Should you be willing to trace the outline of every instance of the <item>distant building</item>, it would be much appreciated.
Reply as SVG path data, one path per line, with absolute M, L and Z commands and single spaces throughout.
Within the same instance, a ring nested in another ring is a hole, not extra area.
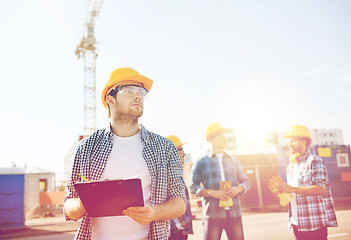
M 312 144 L 315 145 L 344 145 L 343 136 L 342 131 L 339 129 L 311 129 L 310 131 L 312 139 Z
M 276 131 L 270 131 L 266 133 L 264 137 L 264 146 L 267 147 L 278 146 L 278 132 Z
M 236 134 L 235 129 L 231 128 L 230 128 L 228 132 L 225 134 L 227 138 L 227 149 L 230 150 L 235 150 L 237 149 Z
M 39 168 L 37 168 L 25 173 L 25 211 L 27 211 L 35 207 L 39 204 L 39 196 L 40 192 L 50 192 L 55 191 L 55 173 Z

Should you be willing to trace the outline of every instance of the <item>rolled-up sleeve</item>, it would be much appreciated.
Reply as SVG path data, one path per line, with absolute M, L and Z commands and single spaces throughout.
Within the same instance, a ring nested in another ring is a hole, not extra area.
M 320 186 L 324 188 L 326 188 L 326 187 L 328 183 L 328 175 L 327 170 L 324 163 L 322 159 L 316 157 L 312 160 L 311 165 L 311 178 L 312 184 Z
M 185 185 L 182 179 L 183 171 L 183 167 L 177 150 L 173 143 L 170 142 L 169 151 L 169 159 L 168 163 L 169 163 L 168 171 L 167 176 L 168 174 L 168 198 L 182 198 L 186 203 L 185 186 Z
M 201 159 L 194 164 L 194 165 L 192 169 L 190 178 L 189 187 L 190 192 L 196 196 L 196 197 L 200 197 L 200 192 L 205 188 L 200 185 L 202 181 L 202 174 Z
M 78 195 L 76 191 L 75 192 L 74 184 L 79 180 L 80 166 L 79 162 L 80 160 L 81 151 L 81 147 L 79 146 L 75 155 L 74 162 L 73 160 L 73 165 L 71 170 L 71 174 L 67 182 L 67 193 L 63 201 L 64 204 L 68 199 L 77 198 L 78 198 Z M 71 220 L 66 214 L 65 211 L 65 209 L 63 209 L 64 216 L 66 220 L 66 221 Z
M 248 178 L 239 161 L 236 158 L 237 165 L 236 163 L 237 167 L 238 179 L 239 185 L 243 187 L 245 191 L 240 194 L 244 194 L 249 190 L 250 186 L 250 183 Z

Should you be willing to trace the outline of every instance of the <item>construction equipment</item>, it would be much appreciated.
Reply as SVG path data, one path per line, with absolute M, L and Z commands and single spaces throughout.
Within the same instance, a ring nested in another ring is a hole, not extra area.
M 102 6 L 103 0 L 89 0 L 89 9 L 85 26 L 82 39 L 76 50 L 75 54 L 79 57 L 77 58 L 84 57 L 84 131 L 85 135 L 89 135 L 96 130 L 96 99 L 95 95 L 96 91 L 96 83 L 95 79 L 96 61 L 97 56 L 96 52 L 94 31 L 95 19 L 99 14 L 101 6 Z
M 84 27 L 83 36 L 77 48 L 75 53 L 78 57 L 78 59 L 83 56 L 84 60 L 84 134 L 80 135 L 76 140 L 64 159 L 64 179 L 69 179 L 70 173 L 77 148 L 82 140 L 88 136 L 96 130 L 96 99 L 95 95 L 96 91 L 95 76 L 96 64 L 95 64 L 97 56 L 96 52 L 94 31 L 95 19 L 99 14 L 101 6 L 102 6 L 103 0 L 87 0 L 88 6 L 88 12 L 85 26 Z

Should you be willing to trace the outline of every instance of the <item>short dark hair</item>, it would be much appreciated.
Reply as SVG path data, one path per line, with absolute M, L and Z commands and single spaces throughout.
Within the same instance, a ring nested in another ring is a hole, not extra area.
M 109 95 L 115 98 L 116 98 L 116 96 L 117 92 L 121 89 L 119 88 L 115 88 L 111 90 L 108 94 Z
M 106 101 L 108 112 L 108 118 L 112 117 L 111 116 L 111 112 L 110 107 L 107 101 Z M 112 96 L 115 100 L 116 98 L 117 91 L 115 91 L 115 92 L 111 94 L 112 90 L 108 95 Z

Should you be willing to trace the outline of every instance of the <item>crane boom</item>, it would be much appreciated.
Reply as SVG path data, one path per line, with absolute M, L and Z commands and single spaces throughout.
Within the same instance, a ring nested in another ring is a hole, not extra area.
M 96 62 L 97 55 L 96 52 L 94 31 L 95 19 L 99 14 L 103 1 L 104 0 L 95 0 L 90 2 L 90 6 L 82 38 L 77 48 L 75 53 L 78 57 L 78 59 L 83 56 L 84 60 L 84 134 L 87 135 L 91 134 L 92 132 L 96 130 L 96 98 L 95 94 L 96 90 L 95 78 Z

